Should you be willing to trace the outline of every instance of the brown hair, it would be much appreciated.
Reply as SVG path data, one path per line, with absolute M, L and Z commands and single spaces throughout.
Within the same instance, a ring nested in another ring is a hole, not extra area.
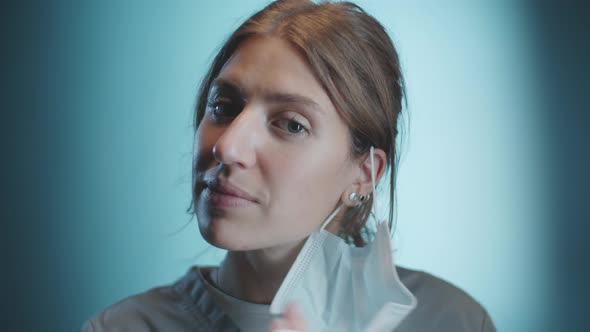
M 398 121 L 404 97 L 404 86 L 397 53 L 391 40 L 382 25 L 358 6 L 349 2 L 324 2 L 317 4 L 307 0 L 280 0 L 272 3 L 245 21 L 224 43 L 203 80 L 198 95 L 194 123 L 195 131 L 204 116 L 207 103 L 207 98 L 212 82 L 216 78 L 227 61 L 243 41 L 254 36 L 277 36 L 290 43 L 303 55 L 338 111 L 350 128 L 351 156 L 355 158 L 366 156 L 371 146 L 384 150 L 387 155 L 387 166 L 389 170 L 389 226 L 392 227 L 397 162 L 396 143 Z M 341 225 L 340 235 L 357 246 L 363 246 L 369 234 L 364 226 L 370 214 L 373 196 L 358 207 L 347 209 Z

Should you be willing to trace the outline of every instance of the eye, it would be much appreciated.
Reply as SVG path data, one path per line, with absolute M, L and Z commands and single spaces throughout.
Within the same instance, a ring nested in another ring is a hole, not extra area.
M 292 133 L 297 133 L 302 132 L 305 128 L 299 123 L 295 121 L 289 121 L 287 127 L 288 131 Z
M 208 103 L 208 106 L 213 119 L 218 120 L 230 119 L 236 117 L 241 112 L 242 106 L 235 103 L 230 100 L 224 99 L 218 99 Z
M 279 119 L 274 123 L 277 127 L 286 132 L 293 135 L 303 134 L 308 132 L 308 130 L 304 125 L 297 121 L 291 118 L 283 118 Z

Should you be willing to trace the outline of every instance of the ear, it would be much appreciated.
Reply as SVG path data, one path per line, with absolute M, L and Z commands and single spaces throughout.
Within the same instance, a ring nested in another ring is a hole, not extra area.
M 372 193 L 371 164 L 370 153 L 367 153 L 365 157 L 364 155 L 356 165 L 355 176 L 353 182 L 342 195 L 341 199 L 344 204 L 348 206 L 355 206 L 362 203 L 359 199 L 361 195 L 366 197 Z M 375 182 L 376 186 L 384 173 L 387 163 L 387 154 L 381 149 L 374 148 L 374 160 Z M 354 192 L 357 196 L 356 200 L 351 196 Z

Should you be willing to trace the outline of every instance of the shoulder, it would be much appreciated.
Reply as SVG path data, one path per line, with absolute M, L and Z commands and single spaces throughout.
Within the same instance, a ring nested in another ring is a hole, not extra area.
M 445 331 L 496 331 L 486 310 L 474 299 L 464 291 L 448 282 L 425 272 L 412 270 L 400 267 L 396 267 L 401 281 L 417 299 L 418 303 L 416 309 L 405 319 L 400 327 L 400 331 L 428 330 Z
M 84 331 L 112 331 L 122 329 L 137 331 L 144 331 L 151 330 L 149 326 L 154 326 L 160 317 L 168 313 L 173 314 L 174 309 L 178 307 L 181 302 L 171 286 L 154 288 L 142 293 L 130 296 L 115 303 L 100 312 L 90 320 L 86 322 L 83 328 Z
M 190 283 L 196 282 L 190 279 L 192 274 L 190 270 L 185 276 L 172 284 L 151 289 L 147 291 L 127 297 L 107 307 L 85 323 L 82 329 L 86 332 L 111 331 L 151 331 L 155 330 L 178 331 L 184 330 L 186 326 L 194 325 L 197 317 L 189 313 L 189 301 L 186 295 L 182 290 Z

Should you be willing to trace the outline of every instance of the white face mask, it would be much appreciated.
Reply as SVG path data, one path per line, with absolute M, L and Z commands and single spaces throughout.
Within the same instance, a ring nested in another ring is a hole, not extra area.
M 289 302 L 296 302 L 302 311 L 309 331 L 313 332 L 330 331 L 363 331 L 368 332 L 385 331 L 390 332 L 415 308 L 417 300 L 400 281 L 393 263 L 389 226 L 386 221 L 376 222 L 376 232 L 374 241 L 361 248 L 350 246 L 341 238 L 325 230 L 326 225 L 330 222 L 340 209 L 340 206 L 325 220 L 320 229 L 309 236 L 280 287 L 270 306 L 270 313 L 281 314 Z M 375 216 L 376 206 L 373 146 L 370 151 L 373 193 L 373 216 Z

